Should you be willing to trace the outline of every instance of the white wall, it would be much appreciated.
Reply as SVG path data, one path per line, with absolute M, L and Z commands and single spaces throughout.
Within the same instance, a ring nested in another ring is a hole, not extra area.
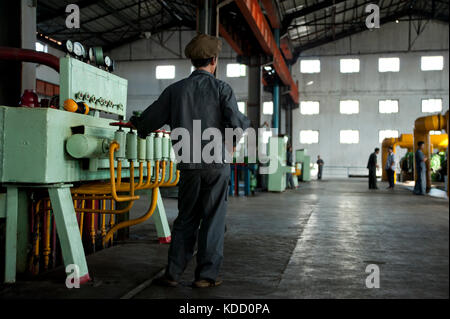
M 57 72 L 53 69 L 47 66 L 38 64 L 37 66 L 36 64 L 36 79 L 38 79 L 51 83 L 59 85 L 59 73 Z M 64 56 L 66 54 L 62 51 L 54 48 L 50 46 L 47 46 L 48 50 L 47 53 L 60 57 Z
M 443 109 L 448 111 L 449 95 L 449 84 L 448 25 L 432 22 L 428 23 L 423 33 L 419 35 L 410 52 L 408 52 L 408 22 L 384 24 L 379 30 L 364 32 L 309 51 L 305 51 L 293 68 L 294 80 L 299 80 L 300 100 L 309 100 L 320 101 L 320 115 L 301 115 L 299 108 L 293 111 L 293 129 L 294 149 L 306 148 L 314 160 L 319 153 L 328 166 L 344 166 L 365 167 L 370 153 L 379 145 L 378 130 L 389 129 L 399 130 L 399 133 L 412 133 L 415 118 L 425 115 L 421 112 L 421 98 L 443 98 Z M 420 71 L 420 58 L 424 55 L 444 55 L 444 70 L 426 72 Z M 400 58 L 400 73 L 378 73 L 378 58 L 393 56 Z M 355 57 L 360 59 L 360 72 L 353 74 L 341 74 L 339 68 L 339 59 Z M 322 71 L 318 74 L 300 74 L 300 59 L 320 58 Z M 339 111 L 339 103 L 340 99 L 355 99 L 360 101 L 360 113 L 356 115 L 342 115 Z M 399 114 L 379 114 L 377 101 L 381 99 L 399 99 Z M 339 132 L 343 129 L 356 129 L 360 131 L 360 144 L 339 144 Z M 299 143 L 299 131 L 308 129 L 320 131 L 319 144 L 304 145 Z M 306 84 L 311 81 L 315 81 L 311 86 Z
M 156 35 L 149 39 L 143 39 L 123 46 L 113 50 L 109 53 L 111 57 L 117 61 L 117 66 L 115 74 L 124 78 L 128 79 L 128 90 L 127 113 L 129 117 L 134 110 L 143 110 L 155 100 L 167 86 L 189 76 L 191 72 L 191 65 L 190 60 L 186 59 L 184 55 L 184 49 L 188 42 L 195 36 L 195 32 L 191 31 L 183 31 L 181 34 L 181 43 L 179 37 L 179 33 L 164 32 L 164 37 L 169 40 L 164 44 L 168 49 L 164 48 L 159 44 Z M 218 74 L 218 78 L 225 81 L 230 84 L 233 89 L 238 101 L 247 101 L 248 87 L 248 80 L 247 76 L 238 78 L 230 78 L 226 77 L 226 64 L 231 63 L 236 63 L 236 54 L 223 39 L 223 45 L 222 50 L 219 56 Z M 175 78 L 171 80 L 158 80 L 155 76 L 155 71 L 157 65 L 176 65 Z M 270 95 L 266 99 L 271 100 Z

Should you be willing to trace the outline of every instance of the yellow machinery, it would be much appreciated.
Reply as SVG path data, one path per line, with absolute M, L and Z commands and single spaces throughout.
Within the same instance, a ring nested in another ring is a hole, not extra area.
M 382 180 L 387 182 L 387 174 L 384 168 L 386 163 L 388 152 L 389 147 L 392 147 L 395 155 L 396 151 L 396 147 L 405 148 L 409 152 L 413 152 L 413 134 L 403 134 L 398 138 L 385 138 L 382 143 Z M 432 149 L 435 148 L 441 151 L 445 151 L 448 146 L 448 138 L 447 134 L 443 134 L 439 135 L 431 135 L 430 140 Z M 394 179 L 396 182 L 396 175 L 394 175 Z
M 426 158 L 430 159 L 432 154 L 432 143 L 429 132 L 433 130 L 439 130 L 437 131 L 445 130 L 448 136 L 449 124 L 449 111 L 444 115 L 440 114 L 417 118 L 414 125 L 414 136 L 413 151 L 415 152 L 417 149 L 417 143 L 422 140 L 425 144 L 424 150 L 424 154 Z M 427 183 L 427 190 L 431 189 L 431 172 L 429 159 L 426 164 L 427 171 L 426 175 Z M 415 180 L 417 179 L 416 170 L 414 172 Z M 449 189 L 447 184 L 447 194 Z M 448 177 L 448 170 L 447 175 Z M 447 159 L 448 162 L 448 156 Z

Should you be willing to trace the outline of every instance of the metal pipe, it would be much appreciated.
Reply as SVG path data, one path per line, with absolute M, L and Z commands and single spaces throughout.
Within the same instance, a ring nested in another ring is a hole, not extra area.
M 42 52 L 38 52 L 34 50 L 14 48 L 10 47 L 0 47 L 0 60 L 2 60 L 28 62 L 42 64 L 54 69 L 55 71 L 59 73 L 59 58 L 53 55 L 46 53 Z
M 152 194 L 151 204 L 150 206 L 146 213 L 142 216 L 136 219 L 125 221 L 120 223 L 116 225 L 111 229 L 109 230 L 107 234 L 103 240 L 103 243 L 106 244 L 113 237 L 114 233 L 120 229 L 127 227 L 128 227 L 141 223 L 145 221 L 152 216 L 155 210 L 157 202 L 158 192 L 158 188 L 154 188 Z M 163 163 L 163 167 L 165 166 Z

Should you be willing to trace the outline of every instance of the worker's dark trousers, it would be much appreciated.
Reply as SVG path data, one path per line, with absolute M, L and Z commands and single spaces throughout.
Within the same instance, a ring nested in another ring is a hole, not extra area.
M 376 189 L 377 187 L 376 169 L 369 169 L 369 189 Z
M 321 180 L 322 178 L 322 173 L 323 169 L 320 165 L 319 167 L 318 170 L 318 179 Z
M 198 235 L 197 267 L 195 273 L 195 280 L 216 280 L 223 260 L 223 248 L 228 189 L 230 174 L 230 165 L 221 168 L 181 170 L 179 183 L 178 206 L 179 213 L 173 225 L 172 234 L 172 240 L 169 251 L 168 264 L 166 271 L 166 275 L 173 280 L 178 281 L 193 256 L 195 243 Z
M 394 183 L 394 177 L 395 171 L 391 169 L 386 169 L 386 171 L 388 178 L 389 183 L 389 187 L 394 188 L 395 184 Z

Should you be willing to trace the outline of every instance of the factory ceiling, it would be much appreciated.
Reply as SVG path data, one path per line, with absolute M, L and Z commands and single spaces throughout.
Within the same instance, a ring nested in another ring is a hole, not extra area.
M 169 0 L 37 0 L 37 26 L 39 34 L 61 41 L 68 39 L 78 40 L 89 46 L 98 45 L 110 49 L 165 30 L 196 29 L 196 8 L 195 1 Z M 368 30 L 364 23 L 368 15 L 365 11 L 367 4 L 377 4 L 380 9 L 380 24 L 409 19 L 418 33 L 423 24 L 430 20 L 436 20 L 445 23 L 449 23 L 449 0 L 443 0 L 277 0 L 272 0 L 277 10 L 276 14 L 281 26 L 281 36 L 287 37 L 293 58 L 290 60 L 296 60 L 303 51 Z M 81 26 L 78 30 L 65 28 L 66 6 L 72 3 L 78 4 L 81 12 Z M 237 6 L 233 4 L 227 6 L 222 19 L 235 19 L 240 16 Z M 242 28 L 235 33 L 241 34 L 246 25 L 231 20 L 230 24 Z M 261 1 L 263 10 L 266 1 Z

